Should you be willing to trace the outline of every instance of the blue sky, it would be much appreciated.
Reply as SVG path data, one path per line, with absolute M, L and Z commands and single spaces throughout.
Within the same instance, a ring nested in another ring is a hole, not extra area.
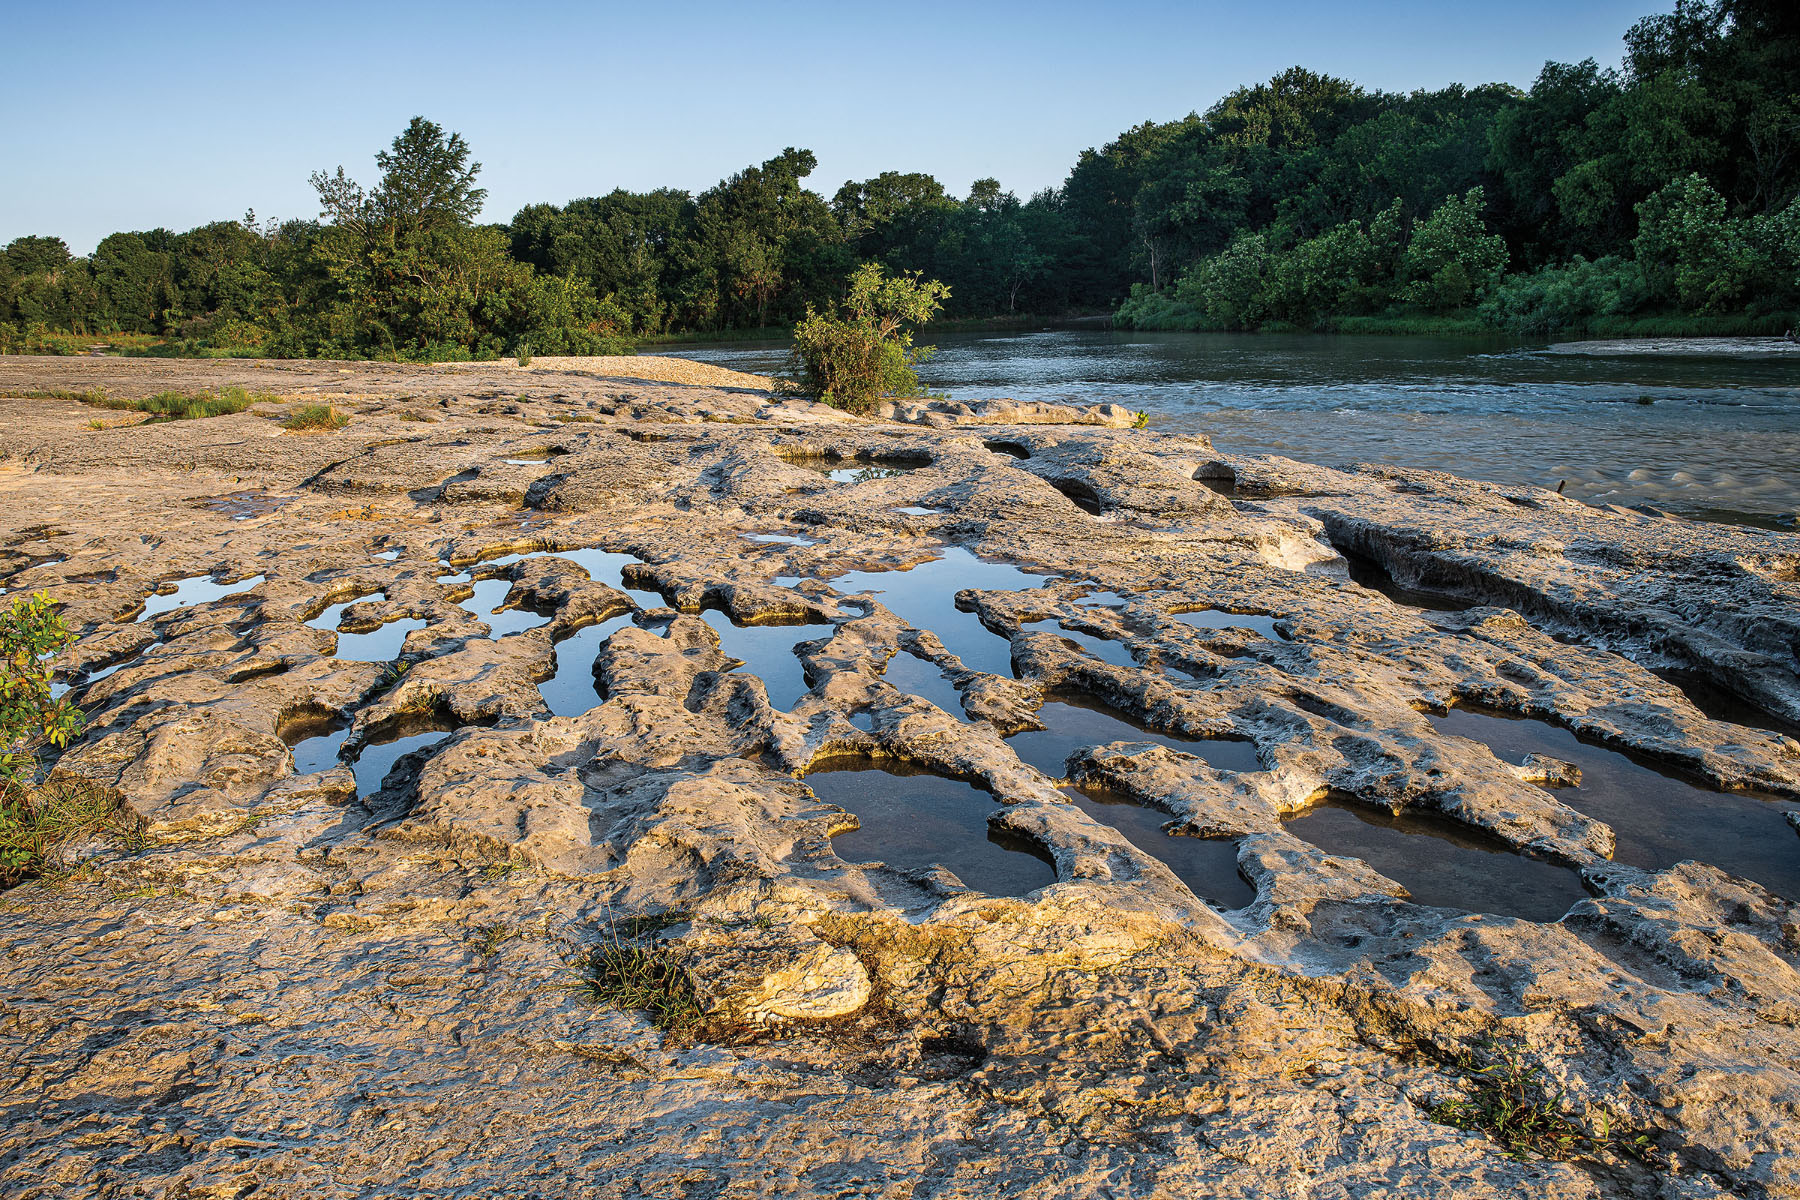
M 932 172 L 957 195 L 988 174 L 1022 196 L 1060 182 L 1078 153 L 1143 120 L 1171 120 L 1295 63 L 1389 91 L 1499 80 L 1527 86 L 1546 59 L 1619 61 L 1622 32 L 1641 15 L 1673 7 L 1666 0 L 1482 3 L 1006 3 L 822 4 L 399 4 L 31 4 L 7 4 L 8 68 L 0 82 L 0 244 L 26 232 L 59 235 L 82 253 L 111 230 L 190 226 L 255 209 L 261 217 L 316 216 L 308 174 L 340 163 L 364 181 L 374 177 L 373 156 L 418 112 L 469 138 L 490 193 L 484 220 L 505 221 L 523 204 L 665 185 L 698 190 L 791 144 L 813 149 L 821 166 L 808 183 L 828 196 L 844 181 L 892 169 Z

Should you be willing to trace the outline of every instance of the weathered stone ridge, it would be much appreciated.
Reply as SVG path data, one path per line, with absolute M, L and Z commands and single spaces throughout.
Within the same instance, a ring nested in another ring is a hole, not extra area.
M 1632 866 L 1643 829 L 1587 802 L 1582 768 L 1551 753 L 1509 757 L 1433 723 L 1465 711 L 1534 719 L 1680 776 L 1800 859 L 1800 537 L 1594 508 L 1552 493 L 1370 465 L 1339 471 L 1141 430 L 1113 406 L 910 403 L 861 420 L 733 378 L 687 383 L 563 363 L 404 365 L 0 360 L 0 390 L 246 385 L 348 413 L 340 433 L 285 434 L 279 404 L 214 419 L 146 425 L 67 400 L 0 398 L 0 586 L 53 593 L 80 637 L 60 668 L 90 724 L 54 770 L 117 795 L 145 844 L 77 847 L 68 876 L 1 894 L 0 1055 L 6 1074 L 0 1177 L 7 1195 L 1714 1196 L 1800 1196 L 1800 914 L 1792 893 L 1690 858 Z M 808 785 L 847 760 L 970 783 L 995 845 L 1042 861 L 1046 886 L 1002 896 L 897 843 L 878 859 L 833 848 L 864 821 Z M 1573 1162 L 1524 1161 L 1434 1116 L 1501 1047 L 1564 1090 L 1568 1116 L 1596 1142 Z M 686 967 L 712 1036 L 665 1039 L 641 1014 L 598 1009 L 576 987 L 586 955 L 620 941 L 668 948 Z M 1451 848 L 1565 873 L 1578 893 L 1559 921 L 1415 902 L 1401 876 Z M 1295 832 L 1333 804 L 1417 832 L 1392 874 Z M 1072 698 L 1137 724 L 1137 735 L 1082 742 L 1058 772 L 1015 748 Z M 1255 898 L 1234 908 L 1205 898 L 1170 849 L 1228 839 Z M 1130 836 L 1074 785 L 1152 810 L 1168 836 Z M 1688 680 L 1741 704 L 1722 720 Z

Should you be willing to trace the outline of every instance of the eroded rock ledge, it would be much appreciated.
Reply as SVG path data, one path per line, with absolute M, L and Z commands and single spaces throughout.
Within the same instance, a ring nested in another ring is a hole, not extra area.
M 746 385 L 663 382 L 581 366 L 178 363 L 0 360 L 0 390 L 246 385 L 349 412 L 339 434 L 284 435 L 278 404 L 210 420 L 94 429 L 77 402 L 0 398 L 0 585 L 53 593 L 80 634 L 64 672 L 91 725 L 55 770 L 115 793 L 144 833 L 144 847 L 81 846 L 73 875 L 1 895 L 7 1195 L 684 1195 L 1800 1196 L 1800 927 L 1782 854 L 1799 860 L 1800 537 L 1595 509 L 1550 493 L 1370 466 L 1342 472 L 1137 430 L 1111 408 L 912 405 L 863 421 Z M 1506 1049 L 1557 1084 L 1588 1134 L 1643 1136 L 1638 1157 L 1595 1147 L 1579 1162 L 1521 1162 L 1432 1114 L 1468 1084 L 1468 1059 Z M 714 1035 L 689 1042 L 580 998 L 582 956 L 619 939 L 669 948 L 687 966 Z M 878 822 L 821 798 L 849 761 L 975 796 L 969 846 L 844 848 Z M 1518 755 L 1456 733 L 1455 714 L 1509 714 L 1686 778 L 1686 810 L 1648 790 L 1608 801 L 1565 752 Z M 1387 869 L 1300 835 L 1325 804 L 1413 839 Z M 1662 849 L 1732 821 L 1765 837 L 1751 878 Z M 1442 857 L 1489 855 L 1492 894 L 1437 907 L 1407 898 Z M 1044 884 L 1001 895 L 943 865 L 953 849 L 984 850 Z M 1565 877 L 1572 894 L 1535 920 L 1505 914 L 1535 885 L 1511 867 Z M 1177 851 L 1222 849 L 1247 902 L 1222 901 Z M 1061 763 L 1025 750 L 1081 719 L 1127 736 L 1074 737 Z

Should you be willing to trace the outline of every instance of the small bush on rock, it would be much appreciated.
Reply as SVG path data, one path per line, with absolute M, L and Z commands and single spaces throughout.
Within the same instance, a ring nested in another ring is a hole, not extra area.
M 61 746 L 82 727 L 81 713 L 65 699 L 51 699 L 51 657 L 74 640 L 48 595 L 40 592 L 29 597 L 16 596 L 0 614 L 0 794 L 8 797 L 27 788 L 32 779 L 37 749 L 46 743 Z
M 809 305 L 804 319 L 795 327 L 790 376 L 796 388 L 833 406 L 856 412 L 868 411 L 882 397 L 919 395 L 921 389 L 914 367 L 928 356 L 931 348 L 914 348 L 911 328 L 928 322 L 949 295 L 949 288 L 941 282 L 924 280 L 919 272 L 888 277 L 878 264 L 863 264 L 850 277 L 847 297 L 838 311 L 819 312 Z
M 51 698 L 51 658 L 74 639 L 47 595 L 40 593 L 12 598 L 9 606 L 0 612 L 0 887 L 9 887 L 39 872 L 56 844 L 109 826 L 115 809 L 109 797 L 79 785 L 37 786 L 38 752 L 46 745 L 61 747 L 82 728 L 82 714 L 66 699 Z

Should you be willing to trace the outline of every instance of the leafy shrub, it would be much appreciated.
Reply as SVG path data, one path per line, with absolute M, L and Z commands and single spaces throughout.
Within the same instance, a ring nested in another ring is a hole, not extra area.
M 46 743 L 62 747 L 81 727 L 81 715 L 66 699 L 54 700 L 50 696 L 51 676 L 50 657 L 74 640 L 48 595 L 40 592 L 28 597 L 16 596 L 0 615 L 0 794 L 9 797 L 26 789 L 32 780 L 37 748 Z
M 1144 284 L 1134 284 L 1129 297 L 1114 314 L 1114 323 L 1118 328 L 1149 330 L 1198 331 L 1215 328 L 1204 312 L 1178 300 L 1169 291 L 1153 292 Z
M 1478 309 L 1484 322 L 1513 333 L 1547 335 L 1588 327 L 1597 317 L 1618 315 L 1638 310 L 1648 298 L 1648 289 L 1637 263 L 1611 256 L 1590 262 L 1578 257 L 1566 264 L 1508 277 Z
M 1196 265 L 1177 285 L 1174 299 L 1205 314 L 1216 329 L 1252 329 L 1269 315 L 1265 284 L 1271 268 L 1271 255 L 1268 239 L 1260 233 L 1239 236 L 1219 254 Z
M 111 825 L 116 807 L 109 798 L 80 784 L 37 787 L 38 752 L 46 745 L 61 747 L 82 728 L 82 715 L 68 700 L 51 698 L 51 657 L 74 639 L 47 595 L 39 593 L 29 597 L 15 597 L 0 615 L 0 887 L 9 887 L 41 871 L 55 844 Z
M 1509 259 L 1504 238 L 1487 232 L 1483 217 L 1485 205 L 1484 189 L 1476 186 L 1460 197 L 1448 196 L 1428 218 L 1416 224 L 1403 258 L 1406 272 L 1411 281 L 1402 293 L 1406 300 L 1437 311 L 1466 307 L 1483 299 L 1499 282 Z
M 295 432 L 331 432 L 342 428 L 350 422 L 348 417 L 340 413 L 332 405 L 314 405 L 302 406 L 280 424 L 283 428 Z
M 833 406 L 857 412 L 867 411 L 881 397 L 918 395 L 922 390 L 914 367 L 928 356 L 929 348 L 914 348 L 910 327 L 928 322 L 949 295 L 949 288 L 938 280 L 926 281 L 916 272 L 887 277 L 880 266 L 872 263 L 859 267 L 850 277 L 846 299 L 836 312 L 820 312 L 809 305 L 804 319 L 796 326 L 789 373 L 797 387 Z

